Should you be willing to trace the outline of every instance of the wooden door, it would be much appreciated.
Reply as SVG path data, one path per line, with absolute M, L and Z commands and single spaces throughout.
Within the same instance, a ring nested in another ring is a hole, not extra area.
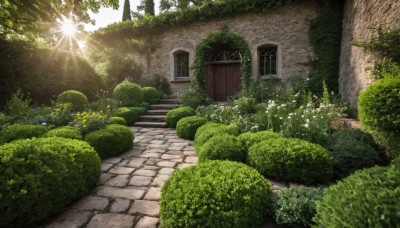
M 226 64 L 212 64 L 208 65 L 208 95 L 215 101 L 226 101 L 228 97 L 233 96 L 240 91 L 240 63 L 228 63 Z

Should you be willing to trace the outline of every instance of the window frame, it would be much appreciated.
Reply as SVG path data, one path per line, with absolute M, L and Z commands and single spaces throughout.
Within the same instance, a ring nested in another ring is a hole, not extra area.
M 192 55 L 190 51 L 190 50 L 183 48 L 176 48 L 170 52 L 170 58 L 171 72 L 170 81 L 189 81 L 191 80 L 191 76 L 192 74 L 190 66 L 191 64 Z M 179 77 L 178 74 L 178 61 L 177 56 L 181 54 L 183 54 L 187 55 L 187 71 L 188 75 L 184 77 Z
M 253 62 L 253 74 L 254 76 L 262 79 L 271 78 L 282 78 L 282 46 L 280 43 L 276 42 L 267 41 L 256 45 L 253 49 L 253 59 L 257 60 Z M 266 48 L 267 47 L 276 47 L 276 52 L 277 50 L 276 57 L 276 74 L 274 75 L 260 75 L 260 60 L 261 62 L 260 55 L 260 51 L 262 48 Z

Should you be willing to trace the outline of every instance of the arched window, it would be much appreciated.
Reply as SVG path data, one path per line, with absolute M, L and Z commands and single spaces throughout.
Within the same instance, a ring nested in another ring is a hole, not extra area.
M 274 77 L 278 75 L 278 47 L 275 45 L 265 45 L 258 48 L 258 74 L 262 77 Z

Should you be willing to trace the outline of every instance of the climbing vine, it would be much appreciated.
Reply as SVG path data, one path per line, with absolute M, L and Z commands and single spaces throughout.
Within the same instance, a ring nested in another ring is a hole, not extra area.
M 247 43 L 243 38 L 237 35 L 229 32 L 225 27 L 216 33 L 212 34 L 204 40 L 197 46 L 195 54 L 195 59 L 194 63 L 192 67 L 194 71 L 194 76 L 192 80 L 192 85 L 193 89 L 199 92 L 206 93 L 207 91 L 207 74 L 205 65 L 209 57 L 212 55 L 222 47 L 230 49 L 230 51 L 236 51 L 240 53 L 241 59 L 241 66 L 240 70 L 242 86 L 242 89 L 247 89 L 251 76 L 251 53 Z

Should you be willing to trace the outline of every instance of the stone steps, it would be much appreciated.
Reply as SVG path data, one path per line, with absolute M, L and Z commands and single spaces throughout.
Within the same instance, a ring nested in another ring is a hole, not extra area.
M 165 128 L 166 126 L 166 122 L 135 122 L 133 126 L 135 127 L 150 128 Z
M 146 114 L 144 115 L 165 115 L 171 110 L 167 110 L 161 109 L 159 110 L 148 110 Z
M 166 120 L 166 116 L 164 115 L 142 115 L 144 116 L 140 116 L 139 119 L 140 122 L 165 122 Z
M 172 109 L 180 107 L 180 105 L 178 104 L 153 104 L 155 105 L 150 105 L 149 109 L 152 110 L 158 110 L 162 109 L 167 110 L 172 110 Z
M 135 122 L 133 126 L 135 127 L 152 128 L 163 128 L 167 127 L 166 120 L 166 114 L 172 109 L 180 107 L 179 101 L 180 100 L 175 97 L 168 97 L 170 98 L 162 99 L 159 104 L 155 104 L 151 105 L 145 114 L 139 117 L 139 122 Z
M 179 104 L 179 99 L 164 99 L 159 102 L 162 104 Z

